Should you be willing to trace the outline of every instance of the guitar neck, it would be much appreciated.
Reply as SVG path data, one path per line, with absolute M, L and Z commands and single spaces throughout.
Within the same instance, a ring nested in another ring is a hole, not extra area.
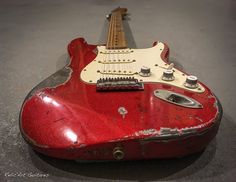
M 121 12 L 117 11 L 119 12 L 112 12 L 110 19 L 109 25 L 109 29 L 107 39 L 106 48 L 109 49 L 122 49 L 127 47 L 124 30 L 122 20 L 122 16 Z

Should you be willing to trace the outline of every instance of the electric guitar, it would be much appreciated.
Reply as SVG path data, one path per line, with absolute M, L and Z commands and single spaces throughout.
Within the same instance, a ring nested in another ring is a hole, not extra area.
M 70 63 L 35 87 L 28 95 L 23 103 L 20 115 L 20 129 L 23 137 L 34 150 L 49 156 L 66 159 L 87 160 L 129 160 L 178 157 L 202 151 L 216 135 L 222 115 L 222 109 L 219 101 L 209 88 L 199 81 L 197 77 L 181 71 L 168 62 L 169 49 L 165 43 L 155 42 L 151 48 L 139 49 L 128 48 L 122 23 L 127 11 L 125 8 L 117 8 L 108 16 L 109 22 L 109 28 L 106 45 L 90 45 L 82 38 L 75 39 L 67 46 L 70 58 Z

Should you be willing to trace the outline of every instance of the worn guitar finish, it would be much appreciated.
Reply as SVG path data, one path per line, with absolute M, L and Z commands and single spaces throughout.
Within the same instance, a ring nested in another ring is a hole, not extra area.
M 87 65 L 94 61 L 99 53 L 96 45 L 88 45 L 83 38 L 79 38 L 72 41 L 68 46 L 68 51 L 71 59 L 69 64 L 48 78 L 33 89 L 26 98 L 22 106 L 20 117 L 20 126 L 21 132 L 25 140 L 36 150 L 44 154 L 54 157 L 67 159 L 90 160 L 126 160 L 160 158 L 178 157 L 197 152 L 203 150 L 216 134 L 219 126 L 222 114 L 220 103 L 212 92 L 202 83 L 198 82 L 197 87 L 192 90 L 187 87 L 170 84 L 170 82 L 143 82 L 137 79 L 140 74 L 136 72 L 136 78 L 131 78 L 126 75 L 108 75 L 105 79 L 92 83 L 88 83 L 81 79 L 81 74 Z M 108 39 L 106 46 L 107 50 L 113 50 L 126 49 L 126 44 L 120 23 L 123 15 L 126 10 L 121 8 L 112 11 Z M 166 44 L 160 43 L 164 47 L 159 53 L 158 60 L 169 66 L 168 59 L 169 50 Z M 113 43 L 113 37 L 118 37 L 116 43 Z M 114 30 L 114 26 L 119 27 L 119 31 Z M 161 94 L 170 94 L 167 98 Z M 186 75 L 176 68 L 171 68 Z M 159 93 L 164 98 L 159 98 Z M 117 25 L 114 20 L 118 21 Z M 179 76 L 175 76 L 177 80 Z

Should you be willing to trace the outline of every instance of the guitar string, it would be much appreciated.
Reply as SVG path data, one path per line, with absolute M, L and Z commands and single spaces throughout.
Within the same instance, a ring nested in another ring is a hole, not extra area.
M 111 78 L 113 78 L 113 74 L 112 76 L 113 72 L 114 68 L 113 69 L 114 65 L 113 67 L 113 62 L 115 58 L 115 53 L 114 55 L 115 50 L 114 52 L 115 48 L 115 45 L 114 38 L 116 31 L 115 33 L 116 29 L 115 31 L 116 25 L 116 13 L 114 13 L 113 16 L 114 16 L 113 21 L 113 27 L 112 31 L 113 29 L 112 34 L 112 50 L 110 64 L 111 62 L 110 67 L 110 72 L 111 70 L 110 74 L 111 72 Z
M 107 72 L 108 78 L 111 78 L 111 75 L 110 74 L 112 70 L 111 69 L 112 66 L 110 64 L 112 63 L 113 57 L 112 53 L 113 51 L 113 43 L 114 39 L 113 41 L 114 37 L 114 22 L 115 24 L 114 19 L 115 17 L 113 12 L 112 16 L 112 20 L 111 33 L 111 43 L 110 47 L 111 49 L 109 53 L 108 68 Z
M 106 49 L 107 45 L 108 47 L 109 39 L 110 27 L 110 23 L 109 26 L 107 40 L 106 44 L 103 51 L 103 48 L 101 51 L 102 58 L 101 63 L 101 67 L 100 74 L 102 79 L 104 79 L 104 73 L 103 75 L 105 68 L 105 63 L 104 65 L 106 58 L 106 53 L 105 55 Z
M 101 63 L 101 65 L 102 69 L 101 70 L 102 78 L 103 80 L 106 76 L 105 72 L 106 70 L 106 61 L 108 56 L 107 54 L 110 41 L 111 24 L 112 16 L 110 18 L 108 33 L 106 45 L 104 48 L 105 49 L 101 51 L 103 51 L 103 59 Z
M 122 60 L 124 64 L 122 64 L 123 69 L 122 72 L 125 76 L 123 77 L 127 77 L 126 73 L 127 71 L 127 64 L 125 63 L 127 58 L 127 55 L 126 57 L 124 52 L 123 57 L 123 59 Z M 121 38 L 122 36 L 122 41 L 124 44 L 124 39 L 123 41 L 124 37 L 123 32 L 123 27 L 121 24 L 120 29 L 120 33 L 122 34 Z M 120 21 L 122 21 L 122 17 L 120 15 L 119 19 L 120 17 Z
M 117 22 L 118 17 L 118 13 L 116 13 L 115 26 L 115 45 L 117 45 L 118 41 L 118 30 L 117 32 L 118 22 L 117 24 L 118 20 Z M 117 74 L 117 69 L 116 68 L 118 67 L 116 63 L 116 61 L 118 61 L 119 56 L 118 52 L 117 55 L 115 54 L 114 62 L 115 60 L 114 64 L 114 68 L 113 69 L 115 70 L 115 74 Z M 116 76 L 119 77 L 119 76 L 120 75 Z
M 109 36 L 106 48 L 104 54 L 105 52 L 105 56 L 104 69 L 104 78 L 109 78 L 109 72 L 108 74 L 109 68 L 109 61 L 111 58 L 111 57 L 110 53 L 109 53 L 112 42 L 112 34 L 113 18 L 114 18 L 112 13 L 111 15 L 109 27 L 109 31 L 108 38 Z
M 108 38 L 109 36 L 108 40 L 107 45 L 104 52 L 105 54 L 104 70 L 104 74 L 103 72 L 104 78 L 107 78 L 107 62 L 109 58 L 110 55 L 108 53 L 110 45 L 111 39 L 111 31 L 112 27 L 111 29 L 112 25 L 112 17 L 113 19 L 112 14 L 110 18 L 109 29 L 109 33 Z
M 121 51 L 123 50 L 119 50 L 118 52 L 117 50 L 117 55 L 118 67 L 117 65 L 118 69 L 118 76 L 121 77 L 122 77 L 123 70 L 122 69 L 122 62 L 121 62 L 122 53 Z M 120 17 L 123 15 L 119 14 L 117 16 L 118 23 L 117 26 L 117 32 L 116 30 L 117 34 L 117 41 L 120 45 L 120 42 L 122 42 L 120 34 L 120 25 L 121 21 Z M 120 59 L 121 61 L 119 61 Z
M 118 20 L 119 24 L 119 27 L 117 24 L 118 29 L 117 34 L 117 40 L 120 44 L 120 34 L 119 29 L 120 31 L 120 19 Z M 121 68 L 120 64 L 122 63 L 119 62 L 120 58 L 119 52 L 117 55 L 118 55 L 117 58 L 118 64 L 117 68 L 118 66 L 118 75 L 120 70 L 121 72 Z M 118 17 L 117 15 L 117 19 L 121 17 L 120 16 L 120 13 Z M 119 37 L 119 38 L 118 39 L 118 37 Z
M 118 16 L 120 14 L 116 13 L 115 24 L 115 32 L 114 30 L 115 34 L 115 41 L 114 48 L 115 46 L 115 51 L 116 53 L 117 51 L 117 55 L 115 52 L 114 56 L 114 64 L 113 69 L 115 70 L 114 76 L 116 76 L 115 74 L 117 74 L 118 70 L 117 72 L 117 67 L 118 67 L 116 63 L 117 63 L 119 54 L 118 55 L 117 44 L 119 43 L 118 40 L 118 33 L 117 29 L 118 25 L 118 20 L 117 22 Z M 117 76 L 118 78 L 119 76 L 120 75 Z
M 117 72 L 116 67 L 116 61 L 115 63 L 116 59 L 117 55 L 116 55 L 117 35 L 117 13 L 114 13 L 113 25 L 113 29 L 112 33 L 113 31 L 112 40 L 113 40 L 112 43 L 112 48 L 113 52 L 111 60 L 111 77 L 114 78 L 115 78 L 117 73 L 115 72 Z
M 105 74 L 104 72 L 105 78 L 109 78 L 110 77 L 109 72 L 110 68 L 110 64 L 109 63 L 112 55 L 110 53 L 111 50 L 110 50 L 112 46 L 112 41 L 113 27 L 114 15 L 112 12 L 110 21 L 109 36 L 109 40 L 106 52 L 106 61 L 104 65 L 105 65 Z
M 116 71 L 115 67 L 116 67 L 115 61 L 116 57 L 116 41 L 117 29 L 116 31 L 117 27 L 117 13 L 114 13 L 114 21 L 113 28 L 114 26 L 113 33 L 113 54 L 112 54 L 113 56 L 111 61 L 111 65 L 112 71 L 111 69 L 112 77 L 113 78 L 116 76 L 114 71 Z
M 121 60 L 121 64 L 120 68 L 121 74 L 124 76 L 122 77 L 126 77 L 125 74 L 126 67 L 125 62 L 125 58 L 127 57 L 123 55 L 126 55 L 122 53 L 122 49 L 121 51 L 121 55 L 122 55 L 120 59 Z M 123 42 L 123 33 L 122 35 L 123 30 L 121 24 L 120 24 L 119 28 L 119 32 L 121 36 L 120 41 Z M 122 16 L 120 13 L 119 19 L 120 23 L 122 20 Z

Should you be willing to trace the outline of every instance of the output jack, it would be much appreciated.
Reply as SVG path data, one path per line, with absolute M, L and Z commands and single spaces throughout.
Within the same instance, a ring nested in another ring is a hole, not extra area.
M 124 158 L 125 154 L 123 151 L 124 150 L 120 147 L 115 147 L 113 150 L 113 155 L 114 159 L 118 160 L 122 160 Z

